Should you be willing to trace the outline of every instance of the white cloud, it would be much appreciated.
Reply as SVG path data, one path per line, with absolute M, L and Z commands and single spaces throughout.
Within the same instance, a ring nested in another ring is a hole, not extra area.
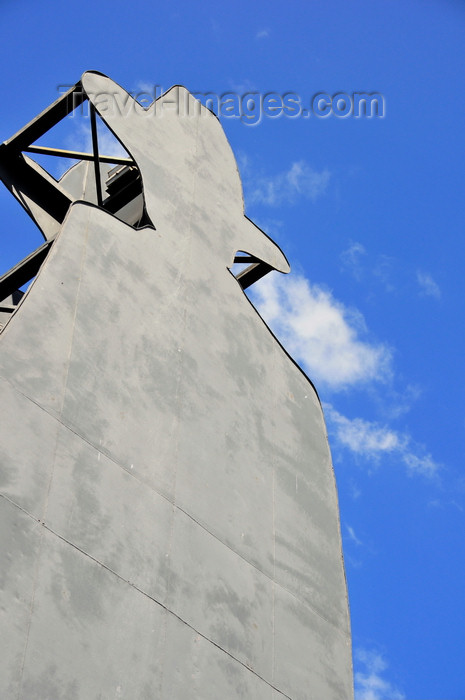
M 351 541 L 353 541 L 357 546 L 361 546 L 363 544 L 361 540 L 357 537 L 354 530 L 351 526 L 347 525 L 346 524 L 346 529 L 349 537 Z
M 247 202 L 251 204 L 257 203 L 275 206 L 285 203 L 293 204 L 300 196 L 314 201 L 326 191 L 330 178 L 330 171 L 326 169 L 319 172 L 308 165 L 304 160 L 294 162 L 288 170 L 273 177 L 257 177 L 249 183 Z
M 391 372 L 391 354 L 388 348 L 380 344 L 374 344 L 360 338 L 365 332 L 363 317 L 358 312 L 349 309 L 335 299 L 330 292 L 310 283 L 302 276 L 294 275 L 290 278 L 271 273 L 252 289 L 251 296 L 260 313 L 292 356 L 302 364 L 313 380 L 323 383 L 330 389 L 337 390 L 362 382 L 387 379 Z
M 362 670 L 356 670 L 354 675 L 355 687 L 355 700 L 404 700 L 405 696 L 399 689 L 395 687 L 384 677 L 388 664 L 381 654 L 363 649 L 356 649 L 354 655 L 356 666 L 361 664 Z
M 260 30 L 259 30 L 256 35 L 256 39 L 258 39 L 267 38 L 270 34 L 270 29 L 268 28 L 264 28 Z
M 426 476 L 433 476 L 438 470 L 439 466 L 433 459 L 430 454 L 422 455 L 418 455 L 409 451 L 405 451 L 402 455 L 403 461 L 410 473 L 420 473 Z
M 89 119 L 85 117 L 79 118 L 74 118 L 69 124 L 70 128 L 66 136 L 66 147 L 71 150 L 86 152 L 92 153 L 92 141 L 90 123 Z
M 348 249 L 344 251 L 340 254 L 340 259 L 343 266 L 358 280 L 361 278 L 362 271 L 361 258 L 366 255 L 366 249 L 360 242 L 355 242 L 350 245 Z
M 154 100 L 164 92 L 163 87 L 157 84 L 144 81 L 139 81 L 136 86 L 136 90 L 131 91 L 130 95 L 135 99 L 146 109 L 151 105 Z
M 386 292 L 392 293 L 398 291 L 399 285 L 398 276 L 399 278 L 399 265 L 395 258 L 385 255 L 378 255 L 376 264 L 373 268 L 373 274 L 383 286 Z
M 228 80 L 228 84 L 231 90 L 237 94 L 237 95 L 242 96 L 247 93 L 251 93 L 258 92 L 256 85 L 250 80 L 246 78 L 242 82 L 238 83 L 232 80 Z
M 326 414 L 331 423 L 336 429 L 336 435 L 339 442 L 351 451 L 364 456 L 370 457 L 403 449 L 405 442 L 396 432 L 384 426 L 358 418 L 350 419 L 337 412 L 331 405 L 325 403 L 325 408 Z
M 423 296 L 429 296 L 438 299 L 441 297 L 441 291 L 437 283 L 433 279 L 430 274 L 421 271 L 417 271 L 417 281 L 420 287 L 420 294 Z
M 71 132 L 67 138 L 68 148 L 79 151 L 83 151 L 91 153 L 93 150 L 90 124 L 88 120 L 77 122 L 77 128 Z M 99 152 L 103 155 L 122 157 L 127 157 L 127 153 L 120 143 L 112 133 L 102 123 L 98 122 L 98 142 Z
M 65 133 L 62 148 L 79 152 L 93 153 L 93 149 L 90 122 L 88 117 L 73 116 L 68 119 L 67 124 L 67 130 Z M 119 157 L 129 157 L 126 151 L 109 129 L 98 119 L 97 125 L 98 133 L 98 145 L 100 154 Z M 77 162 L 75 159 L 61 158 L 53 158 L 50 171 L 55 178 L 61 178 L 65 172 Z
M 362 492 L 361 491 L 357 484 L 352 480 L 349 483 L 349 492 L 353 500 L 357 500 L 360 496 Z
M 146 92 L 153 92 L 155 85 L 154 83 L 150 83 L 149 81 L 140 80 L 137 84 L 137 91 Z
M 421 446 L 415 445 L 408 434 L 398 432 L 388 427 L 359 418 L 349 419 L 338 412 L 329 404 L 324 404 L 325 414 L 334 437 L 339 445 L 366 459 L 376 460 L 385 455 L 394 455 L 407 468 L 407 472 L 411 475 L 418 474 L 428 477 L 432 477 L 437 473 L 439 466 L 433 459 L 430 454 L 425 453 Z
M 124 157 L 129 157 L 126 151 L 120 143 L 112 134 L 110 131 L 101 129 L 98 134 L 98 140 L 99 150 L 102 154 L 111 156 Z
M 383 380 L 387 391 L 393 374 L 391 352 L 385 345 L 371 342 L 363 337 L 366 333 L 364 321 L 359 312 L 349 309 L 334 298 L 330 292 L 317 285 L 312 285 L 304 276 L 294 275 L 290 278 L 272 272 L 252 288 L 250 295 L 259 312 L 294 359 L 300 363 L 315 383 L 323 385 L 329 390 L 338 391 L 348 387 Z M 435 476 L 440 467 L 421 445 L 416 444 L 408 434 L 394 430 L 388 426 L 358 418 L 350 419 L 340 413 L 330 404 L 325 404 L 324 408 L 330 430 L 337 445 L 364 459 L 376 462 L 383 456 L 390 456 L 398 460 L 406 469 L 409 475 L 419 474 L 428 477 Z
M 377 401 L 379 410 L 385 419 L 392 420 L 397 419 L 411 410 L 414 403 L 419 399 L 422 394 L 422 387 L 412 384 L 404 384 L 401 391 L 395 390 L 392 386 L 386 388 L 382 397 L 378 395 L 372 397 Z

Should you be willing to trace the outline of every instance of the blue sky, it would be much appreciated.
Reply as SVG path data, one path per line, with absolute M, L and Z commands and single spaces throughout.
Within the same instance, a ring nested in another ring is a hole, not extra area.
M 315 382 L 324 405 L 339 492 L 342 531 L 351 610 L 357 700 L 457 700 L 465 698 L 465 608 L 464 603 L 465 435 L 463 299 L 464 208 L 465 4 L 456 0 L 403 0 L 301 2 L 201 2 L 144 3 L 139 0 L 67 3 L 0 0 L 1 34 L 1 82 L 0 141 L 10 136 L 57 97 L 57 85 L 75 83 L 85 69 L 101 70 L 131 91 L 183 83 L 191 92 L 296 93 L 307 106 L 316 93 L 380 92 L 385 98 L 385 118 L 267 116 L 253 126 L 236 117 L 221 118 L 243 178 L 246 213 L 278 242 L 291 262 L 291 276 L 269 275 L 249 293 L 281 340 Z M 4 187 L 0 192 L 3 227 L 0 267 L 2 272 L 41 243 L 42 239 Z M 76 123 L 56 141 L 48 144 L 85 148 L 86 132 Z

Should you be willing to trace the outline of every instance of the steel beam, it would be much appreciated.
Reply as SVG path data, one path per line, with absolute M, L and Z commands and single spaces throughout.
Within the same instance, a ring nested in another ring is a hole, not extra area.
M 0 301 L 5 299 L 33 278 L 38 272 L 50 249 L 54 239 L 50 239 L 13 267 L 0 278 Z
M 97 198 L 97 202 L 99 206 L 102 206 L 103 202 L 101 182 L 99 162 L 98 140 L 95 108 L 92 103 L 90 106 L 90 116 L 92 140 L 94 159 L 93 158 L 94 165 L 95 179 Z
M 87 97 L 79 80 L 68 92 L 63 95 L 4 143 L 7 148 L 19 152 L 23 151 L 70 113 L 83 102 Z
M 271 271 L 274 268 L 263 262 L 258 262 L 251 265 L 237 275 L 236 278 L 243 290 L 244 290 L 253 284 Z M 235 261 L 240 262 L 240 260 L 235 259 Z
M 30 165 L 26 161 L 21 154 L 11 154 L 3 144 L 0 148 L 0 177 L 9 189 L 15 188 L 38 205 L 44 208 L 51 217 L 62 224 L 72 200 L 59 188 L 58 183 L 55 185 L 44 177 Z
M 28 153 L 67 158 L 78 160 L 93 161 L 94 159 L 94 154 L 92 153 L 81 152 L 41 146 L 32 145 L 22 150 Z M 126 165 L 133 165 L 134 161 L 130 158 L 119 157 L 99 154 L 99 161 L 103 163 Z

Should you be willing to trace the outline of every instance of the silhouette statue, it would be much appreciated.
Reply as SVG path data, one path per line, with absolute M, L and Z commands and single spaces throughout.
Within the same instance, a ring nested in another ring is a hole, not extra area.
M 115 82 L 97 72 L 86 72 L 79 83 L 90 104 L 127 151 L 134 165 L 111 169 L 103 162 L 94 182 L 92 164 L 80 162 L 57 183 L 43 171 L 40 176 L 52 193 L 41 200 L 23 180 L 32 159 L 26 155 L 16 169 L 3 160 L 3 179 L 43 229 L 45 239 L 53 240 L 38 274 L 0 334 L 0 455 L 2 539 L 0 697 L 27 700 L 251 700 L 345 700 L 352 697 L 351 641 L 336 490 L 322 410 L 313 385 L 283 349 L 245 295 L 242 288 L 269 269 L 288 272 L 289 266 L 280 249 L 244 215 L 241 183 L 233 155 L 218 119 L 179 85 L 144 110 Z M 139 183 L 137 217 L 130 202 L 111 212 L 97 193 L 105 182 L 117 189 L 118 178 Z M 239 250 L 253 263 L 241 282 L 230 270 Z M 51 203 L 54 189 L 69 201 L 61 220 Z

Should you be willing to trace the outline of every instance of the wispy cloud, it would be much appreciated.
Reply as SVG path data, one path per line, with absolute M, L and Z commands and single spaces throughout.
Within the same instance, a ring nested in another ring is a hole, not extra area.
M 385 291 L 390 293 L 398 291 L 400 283 L 399 278 L 401 275 L 402 270 L 398 262 L 392 257 L 383 254 L 378 256 L 377 255 L 377 260 L 372 270 L 373 274 L 383 286 Z
M 325 193 L 330 180 L 330 172 L 326 169 L 318 171 L 309 166 L 304 160 L 293 162 L 288 170 L 271 177 L 259 176 L 249 182 L 246 178 L 247 200 L 248 204 L 263 204 L 271 206 L 278 206 L 282 204 L 293 204 L 300 198 L 308 199 L 314 201 Z
M 348 273 L 359 282 L 371 279 L 376 281 L 387 293 L 404 293 L 412 287 L 412 276 L 415 277 L 419 295 L 425 297 L 431 297 L 435 299 L 440 299 L 442 294 L 439 286 L 430 273 L 420 270 L 415 271 L 407 267 L 404 262 L 393 257 L 383 254 L 372 255 L 360 242 L 351 241 L 348 247 L 340 253 L 341 271 Z
M 397 390 L 392 386 L 387 387 L 381 396 L 378 392 L 372 392 L 371 396 L 377 404 L 380 414 L 384 420 L 395 420 L 411 411 L 413 405 L 416 403 L 423 393 L 422 389 L 419 385 L 411 384 L 406 384 L 403 381 L 401 391 Z
M 136 90 L 131 93 L 138 101 L 143 107 L 147 109 L 157 97 L 157 93 L 159 96 L 163 91 L 163 87 L 159 86 L 154 83 L 151 83 L 147 81 L 139 81 L 136 86 Z
M 80 116 L 67 119 L 66 123 L 67 129 L 63 136 L 63 143 L 59 144 L 62 148 L 79 152 L 83 152 L 92 153 L 93 149 L 90 122 L 89 118 Z M 121 157 L 126 157 L 129 155 L 126 151 L 105 125 L 100 120 L 97 122 L 99 154 Z M 60 179 L 69 168 L 76 164 L 77 160 L 65 158 L 53 158 L 53 162 L 49 168 L 52 175 L 57 178 Z
M 373 279 L 384 288 L 385 291 L 391 293 L 399 290 L 399 286 L 405 285 L 404 276 L 404 272 L 402 263 L 394 258 L 381 253 L 381 254 L 374 255 L 366 249 L 364 245 L 359 242 L 350 241 L 349 247 L 341 252 L 340 256 L 341 267 L 341 271 L 349 273 L 355 279 L 359 282 L 369 278 Z
M 362 546 L 363 542 L 357 537 L 353 528 L 352 526 L 346 525 L 346 530 L 348 534 L 349 539 L 355 544 L 358 546 Z
M 357 500 L 360 496 L 362 492 L 355 482 L 352 480 L 350 480 L 348 485 L 349 487 L 349 491 L 350 495 L 353 500 Z
M 128 155 L 126 151 L 117 139 L 107 130 L 103 130 L 99 132 L 98 137 L 99 148 L 100 152 L 106 155 L 112 156 L 123 157 L 127 157 Z
M 87 152 L 92 152 L 92 138 L 89 120 L 86 119 L 81 121 L 77 122 L 77 127 L 71 132 L 67 138 L 67 142 L 68 148 L 79 151 L 83 150 Z M 98 140 L 99 152 L 104 155 L 123 157 L 127 157 L 127 153 L 123 147 L 113 134 L 108 130 L 104 124 L 98 121 Z
M 430 274 L 421 271 L 417 271 L 417 281 L 419 285 L 420 289 L 420 294 L 423 296 L 428 296 L 437 299 L 441 298 L 441 291 L 439 286 L 433 279 Z
M 256 85 L 252 81 L 246 78 L 244 80 L 238 83 L 233 80 L 229 80 L 228 82 L 230 89 L 238 95 L 244 95 L 250 93 L 258 92 Z M 246 155 L 241 156 L 247 160 Z
M 375 382 L 381 381 L 388 394 L 391 390 L 393 374 L 391 350 L 383 344 L 370 341 L 363 318 L 358 311 L 347 307 L 333 297 L 330 291 L 310 282 L 304 277 L 295 274 L 289 278 L 272 272 L 251 290 L 250 297 L 264 319 L 294 359 L 300 363 L 317 385 L 323 385 L 329 391 L 339 391 L 351 386 L 363 385 L 373 391 Z M 440 466 L 422 445 L 417 444 L 408 433 L 395 430 L 387 425 L 357 417 L 349 418 L 341 414 L 330 403 L 324 406 L 330 432 L 335 445 L 375 465 L 383 456 L 395 459 L 406 468 L 407 474 L 434 477 L 438 472 Z
M 270 34 L 270 29 L 267 27 L 259 30 L 256 34 L 256 39 L 260 39 L 267 38 Z
M 343 267 L 351 273 L 355 279 L 360 280 L 362 276 L 363 267 L 362 266 L 362 259 L 366 254 L 366 249 L 360 242 L 351 242 L 350 246 L 340 254 L 340 259 Z
M 363 458 L 368 459 L 372 462 L 378 460 L 381 456 L 390 455 L 398 459 L 407 469 L 409 475 L 419 474 L 430 478 L 437 474 L 439 466 L 433 459 L 420 445 L 416 445 L 408 434 L 399 432 L 385 426 L 359 418 L 350 419 L 340 413 L 329 404 L 325 404 L 324 407 L 329 429 L 338 445 Z
M 323 383 L 332 390 L 339 390 L 354 384 L 375 380 L 385 380 L 391 375 L 391 352 L 386 346 L 361 339 L 367 333 L 361 313 L 346 307 L 335 299 L 330 292 L 298 275 L 288 278 L 272 273 L 254 287 L 251 296 L 260 313 L 292 356 L 302 364 L 313 380 Z
M 380 653 L 363 649 L 356 649 L 354 653 L 355 668 L 356 668 L 354 676 L 355 686 L 355 700 L 404 700 L 405 695 L 389 681 L 385 677 L 385 673 L 388 667 L 387 661 Z

